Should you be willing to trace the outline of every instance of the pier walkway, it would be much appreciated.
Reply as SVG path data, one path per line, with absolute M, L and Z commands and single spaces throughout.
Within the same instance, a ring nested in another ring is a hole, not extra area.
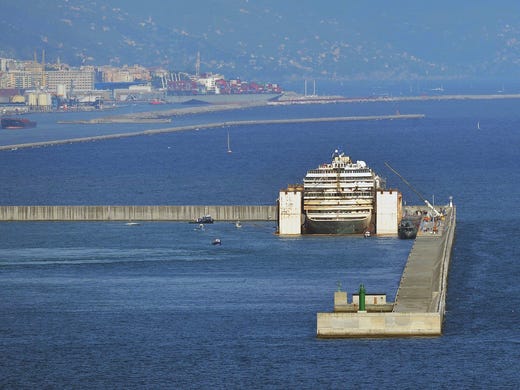
M 415 240 L 402 275 L 392 312 L 375 312 L 374 307 L 367 311 L 360 311 L 353 305 L 342 305 L 354 309 L 347 312 L 317 313 L 317 336 L 324 338 L 368 337 L 441 336 L 445 309 L 448 273 L 455 233 L 456 221 L 456 207 L 446 207 L 447 214 L 434 234 L 433 230 L 421 231 Z
M 449 208 L 448 213 L 444 221 L 440 222 L 438 230 L 435 234 L 431 231 L 425 232 L 419 232 L 407 261 L 396 296 L 394 312 L 408 313 L 413 312 L 438 312 L 444 316 L 444 299 L 451 248 L 453 243 L 455 227 L 455 208 Z

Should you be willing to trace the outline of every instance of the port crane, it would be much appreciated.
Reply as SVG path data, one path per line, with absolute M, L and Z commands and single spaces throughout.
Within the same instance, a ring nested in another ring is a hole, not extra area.
M 441 215 L 429 201 L 414 187 L 398 172 L 393 168 L 386 162 L 384 164 L 403 181 L 410 189 L 418 195 L 418 196 L 426 205 L 431 210 L 434 217 L 440 217 Z

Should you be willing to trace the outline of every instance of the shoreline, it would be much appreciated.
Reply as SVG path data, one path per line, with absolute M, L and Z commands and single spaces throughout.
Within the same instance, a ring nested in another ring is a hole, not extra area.
M 163 110 L 154 110 L 137 113 L 118 114 L 86 120 L 61 120 L 55 123 L 60 124 L 99 124 L 122 123 L 166 123 L 171 122 L 171 118 L 177 116 L 236 110 L 258 107 L 315 104 L 345 104 L 368 103 L 387 103 L 415 101 L 477 100 L 495 100 L 520 99 L 520 94 L 461 94 L 439 95 L 399 96 L 357 97 L 347 97 L 339 95 L 302 95 L 292 92 L 287 92 L 278 99 L 271 101 L 255 101 L 240 103 L 229 103 L 179 107 Z M 111 106 L 100 110 L 77 110 L 79 111 L 104 113 L 115 108 Z M 18 114 L 31 114 L 31 111 L 25 111 Z M 59 113 L 64 111 L 48 111 Z
M 459 100 L 490 100 L 513 99 L 520 99 L 520 94 L 489 94 L 467 95 L 463 94 L 453 95 L 434 95 L 412 96 L 386 97 L 362 97 L 324 96 L 300 95 L 290 93 L 282 96 L 279 100 L 256 102 L 219 104 L 184 107 L 158 111 L 147 111 L 138 113 L 114 115 L 90 120 L 66 121 L 59 121 L 58 124 L 99 124 L 122 123 L 166 123 L 172 117 L 183 115 L 194 115 L 204 113 L 244 109 L 256 107 L 312 104 L 333 104 L 366 103 L 386 103 L 412 101 Z
M 382 103 L 388 102 L 411 101 L 456 100 L 487 100 L 520 99 L 520 94 L 439 95 L 361 98 L 350 98 L 339 96 L 305 96 L 288 94 L 277 101 L 253 102 L 237 104 L 210 105 L 175 108 L 159 111 L 149 111 L 138 113 L 115 115 L 87 120 L 67 121 L 58 121 L 57 124 L 86 124 L 139 123 L 162 124 L 172 122 L 171 117 L 183 115 L 195 115 L 204 113 L 237 110 L 258 107 L 303 104 Z M 15 150 L 22 148 L 42 147 L 72 143 L 95 141 L 182 131 L 188 131 L 221 127 L 266 124 L 280 124 L 314 122 L 351 121 L 377 120 L 414 119 L 424 118 L 424 114 L 397 114 L 391 115 L 310 118 L 263 120 L 230 121 L 164 128 L 160 129 L 150 129 L 142 131 L 63 139 L 6 145 L 0 145 L 0 151 Z

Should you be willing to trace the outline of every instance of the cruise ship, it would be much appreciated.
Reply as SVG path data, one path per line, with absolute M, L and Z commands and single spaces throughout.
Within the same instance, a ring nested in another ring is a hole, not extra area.
M 368 232 L 374 232 L 375 195 L 377 190 L 384 188 L 384 181 L 370 169 L 364 161 L 353 161 L 341 151 L 335 150 L 333 154 L 331 163 L 322 164 L 317 168 L 308 171 L 304 179 L 303 206 L 305 214 L 304 231 L 309 234 L 362 234 Z

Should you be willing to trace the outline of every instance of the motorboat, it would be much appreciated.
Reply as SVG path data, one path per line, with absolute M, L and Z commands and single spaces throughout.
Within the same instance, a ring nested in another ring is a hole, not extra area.
M 210 216 L 212 215 L 205 215 L 203 216 L 198 218 L 194 221 L 189 222 L 191 223 L 200 224 L 210 224 L 214 223 L 214 219 Z

